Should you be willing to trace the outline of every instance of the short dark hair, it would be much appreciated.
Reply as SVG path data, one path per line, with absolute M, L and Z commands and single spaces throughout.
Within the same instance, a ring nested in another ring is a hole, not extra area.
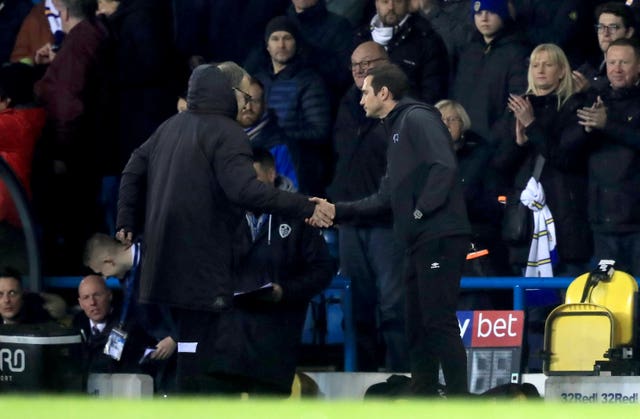
M 265 148 L 260 147 L 256 147 L 252 149 L 253 153 L 253 162 L 261 165 L 263 169 L 275 169 L 275 160 L 271 152 Z
M 640 43 L 637 39 L 633 38 L 620 38 L 612 42 L 611 42 L 607 48 L 607 52 L 612 46 L 627 46 L 632 48 L 635 56 L 637 60 L 640 60 Z
M 385 63 L 370 69 L 367 73 L 367 75 L 372 77 L 371 85 L 375 94 L 379 92 L 382 87 L 386 87 L 391 93 L 394 100 L 399 100 L 403 98 L 409 89 L 409 84 L 407 76 L 404 72 L 398 65 L 390 63 Z
M 595 15 L 596 23 L 599 19 L 602 13 L 612 14 L 621 18 L 623 23 L 626 28 L 630 28 L 635 26 L 635 19 L 633 13 L 629 7 L 622 3 L 616 2 L 608 2 L 598 6 L 595 10 Z
M 0 273 L 0 277 L 5 278 L 11 278 L 16 280 L 21 290 L 23 289 L 22 284 L 22 276 L 21 272 L 17 269 L 10 266 L 5 266 Z

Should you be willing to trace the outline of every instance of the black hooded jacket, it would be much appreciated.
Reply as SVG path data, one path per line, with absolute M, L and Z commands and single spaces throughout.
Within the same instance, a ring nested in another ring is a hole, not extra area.
M 229 307 L 233 290 L 231 270 L 231 244 L 233 232 L 244 213 L 239 206 L 258 212 L 268 211 L 303 218 L 312 216 L 314 205 L 305 197 L 278 190 L 258 181 L 252 163 L 250 143 L 245 133 L 235 120 L 237 105 L 234 92 L 227 78 L 214 66 L 204 65 L 195 69 L 189 82 L 188 111 L 175 115 L 164 123 L 141 147 L 134 151 L 122 175 L 118 208 L 118 227 L 136 233 L 141 233 L 140 215 L 144 210 L 145 257 L 142 264 L 140 299 L 144 302 L 164 304 L 188 309 L 219 311 Z
M 407 244 L 409 248 L 426 241 L 446 236 L 471 234 L 456 159 L 449 134 L 438 112 L 434 107 L 407 99 L 402 99 L 384 120 L 390 140 L 387 153 L 387 171 L 377 193 L 361 200 L 353 202 L 336 204 L 336 222 L 357 220 L 362 217 L 375 216 L 391 208 L 393 212 L 394 228 L 397 238 Z

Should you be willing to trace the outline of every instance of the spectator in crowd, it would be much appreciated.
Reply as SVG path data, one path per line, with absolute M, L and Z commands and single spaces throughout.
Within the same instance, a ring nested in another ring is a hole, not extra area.
M 259 80 L 252 78 L 248 93 L 251 97 L 247 104 L 240 113 L 238 121 L 245 129 L 247 135 L 251 141 L 252 148 L 268 148 L 275 160 L 276 167 L 276 171 L 290 181 L 294 191 L 298 190 L 298 181 L 294 166 L 288 146 L 288 139 L 278 124 L 277 118 L 273 110 L 265 108 L 264 97 L 264 89 Z
M 28 197 L 31 197 L 31 171 L 35 145 L 40 136 L 45 123 L 46 116 L 44 109 L 34 106 L 33 95 L 33 85 L 35 81 L 35 75 L 33 69 L 25 64 L 13 63 L 0 69 L 0 155 L 13 170 Z M 28 266 L 25 239 L 20 218 L 12 197 L 4 182 L 0 181 L 0 258 L 4 263 L 12 266 L 23 272 L 27 272 Z
M 234 288 L 231 271 L 232 254 L 231 247 L 233 232 L 243 215 L 236 210 L 239 206 L 258 212 L 268 211 L 295 217 L 320 219 L 320 225 L 328 226 L 332 215 L 327 205 L 312 203 L 305 197 L 277 190 L 257 180 L 251 159 L 251 151 L 248 139 L 236 121 L 240 112 L 251 98 L 247 91 L 251 82 L 245 71 L 233 63 L 223 63 L 218 66 L 202 65 L 196 68 L 191 76 L 187 98 L 188 110 L 175 115 L 166 122 L 139 148 L 134 152 L 123 173 L 118 204 L 118 239 L 130 243 L 135 234 L 144 234 L 146 249 L 141 271 L 140 301 L 171 306 L 180 342 L 197 342 L 197 348 L 178 353 L 178 379 L 181 390 L 191 392 L 223 392 L 229 387 L 225 381 L 214 376 L 219 373 L 234 373 L 227 364 L 215 361 L 226 351 L 225 340 L 236 331 L 227 329 Z
M 427 19 L 433 28 L 441 37 L 444 42 L 448 52 L 450 68 L 449 71 L 451 80 L 452 79 L 458 64 L 458 58 L 464 48 L 470 41 L 472 31 L 467 29 L 468 25 L 468 17 L 465 21 L 465 25 L 463 25 L 452 16 L 444 11 L 440 4 L 440 0 L 410 0 L 410 11 L 413 13 L 417 12 L 422 16 Z
M 563 51 L 554 44 L 540 44 L 531 53 L 528 74 L 528 86 L 525 96 L 511 95 L 508 106 L 515 118 L 512 138 L 506 141 L 494 160 L 498 164 L 515 169 L 514 185 L 521 190 L 526 187 L 538 156 L 544 157 L 546 161 L 539 180 L 543 188 L 546 203 L 553 217 L 557 247 L 557 261 L 551 272 L 560 276 L 577 276 L 588 270 L 592 252 L 591 233 L 587 218 L 587 173 L 586 169 L 587 155 L 575 148 L 583 141 L 584 131 L 578 123 L 576 111 L 585 104 L 585 96 L 577 94 L 568 60 Z M 512 247 L 511 260 L 522 268 L 526 267 L 529 248 L 529 244 L 521 248 Z
M 448 89 L 449 73 L 449 63 L 447 49 L 442 39 L 425 18 L 418 14 L 409 13 L 409 0 L 375 0 L 376 13 L 369 24 L 359 30 L 355 36 L 356 45 L 367 40 L 372 40 L 385 47 L 391 61 L 399 65 L 406 73 L 409 78 L 411 88 L 410 93 L 415 98 L 431 104 L 446 97 Z
M 0 66 L 8 61 L 21 25 L 24 19 L 28 14 L 33 5 L 30 0 L 0 0 Z
M 73 327 L 80 331 L 83 338 L 82 353 L 83 372 L 86 376 L 91 373 L 151 373 L 146 366 L 139 363 L 147 347 L 152 345 L 142 332 L 141 328 L 134 322 L 128 321 L 125 325 L 120 312 L 112 307 L 112 294 L 103 278 L 98 275 L 88 275 L 83 278 L 78 287 L 78 301 L 82 310 L 73 318 Z M 105 352 L 106 346 L 115 349 L 110 341 L 110 336 L 117 330 L 123 330 L 126 334 L 126 340 L 117 360 Z
M 352 27 L 347 19 L 332 12 L 328 11 L 325 0 L 292 0 L 286 15 L 296 24 L 299 35 L 296 40 L 307 49 L 306 59 L 305 63 L 321 75 L 327 87 L 331 104 L 331 108 L 335 110 L 340 99 L 349 84 L 349 74 L 346 67 L 349 59 L 349 54 L 351 47 Z
M 55 45 L 54 49 L 60 46 L 64 35 L 61 24 L 60 16 L 52 0 L 44 0 L 35 4 L 24 20 L 18 33 L 16 40 L 10 59 L 13 62 L 21 62 L 31 65 L 35 64 L 35 57 L 38 50 L 47 44 L 51 45 Z
M 640 205 L 640 174 L 636 169 L 640 164 L 640 153 L 637 148 L 640 125 L 640 49 L 636 40 L 621 38 L 610 43 L 606 53 L 607 77 L 611 87 L 602 91 L 591 106 L 585 107 L 577 111 L 579 122 L 589 134 L 590 155 L 588 164 L 589 182 L 589 221 L 594 234 L 594 255 L 596 260 L 607 259 L 615 259 L 617 268 L 636 277 L 640 275 Z
M 608 82 L 606 76 L 606 52 L 610 44 L 617 39 L 624 38 L 631 38 L 635 33 L 635 21 L 631 10 L 623 4 L 614 2 L 609 2 L 599 5 L 595 12 L 597 23 L 595 27 L 599 46 L 602 55 L 597 54 L 590 60 L 584 63 L 578 70 L 573 72 L 573 75 L 579 90 L 583 91 L 591 87 L 597 90 L 606 89 Z
M 330 146 L 329 138 L 331 121 L 329 99 L 323 82 L 320 76 L 302 63 L 297 51 L 300 35 L 294 22 L 289 17 L 281 16 L 271 20 L 267 26 L 265 33 L 266 48 L 270 56 L 270 64 L 255 75 L 263 83 L 267 107 L 274 110 L 279 125 L 288 139 L 288 146 L 291 153 L 298 179 L 300 192 L 316 196 L 323 196 L 329 173 L 329 164 L 323 157 Z
M 506 248 L 500 239 L 500 221 L 502 209 L 497 199 L 499 192 L 492 187 L 489 166 L 494 150 L 471 130 L 471 121 L 465 109 L 458 102 L 451 100 L 441 100 L 435 106 L 442 114 L 442 119 L 449 131 L 458 162 L 459 172 L 463 186 L 465 201 L 469 218 L 472 228 L 472 243 L 477 250 L 488 249 L 489 255 L 485 258 L 491 262 L 483 265 L 485 270 L 483 275 L 505 275 L 510 273 L 506 264 Z
M 237 324 L 232 337 L 240 349 L 234 357 L 238 367 L 236 374 L 241 377 L 238 390 L 263 395 L 281 395 L 286 396 L 290 394 L 299 353 L 302 331 L 309 303 L 312 297 L 324 289 L 330 282 L 334 272 L 334 265 L 323 237 L 317 230 L 305 224 L 303 220 L 274 214 L 246 212 L 246 220 L 238 225 L 233 238 L 233 268 L 237 291 L 248 294 L 235 297 L 233 315 Z M 276 172 L 273 157 L 266 149 L 254 149 L 254 166 L 259 180 L 273 186 L 279 176 Z M 266 284 L 272 284 L 273 288 L 271 292 L 255 297 L 250 294 Z
M 393 237 L 391 213 L 374 219 L 367 220 L 359 224 L 343 225 L 338 229 L 339 239 L 340 271 L 351 280 L 357 351 L 357 370 L 362 371 L 378 371 L 378 336 L 382 335 L 386 350 L 384 367 L 389 371 L 408 371 L 408 347 L 404 327 L 404 290 L 400 275 L 404 253 L 402 246 Z M 352 52 L 351 63 L 354 84 L 342 99 L 334 128 L 334 145 L 337 155 L 336 174 L 328 191 L 331 201 L 352 201 L 366 197 L 377 191 L 386 168 L 387 133 L 384 126 L 376 120 L 368 118 L 360 105 L 361 89 L 368 70 L 389 61 L 384 47 L 372 41 L 365 41 Z
M 461 339 L 456 310 L 461 275 L 469 244 L 470 228 L 450 137 L 438 111 L 431 106 L 403 98 L 409 87 L 407 77 L 397 65 L 383 64 L 370 71 L 363 83 L 361 103 L 368 117 L 383 119 L 390 137 L 387 158 L 387 170 L 377 193 L 356 201 L 328 205 L 329 211 L 335 210 L 335 223 L 354 221 L 392 211 L 396 236 L 407 250 L 407 265 L 404 278 L 406 295 L 406 327 L 409 344 L 411 368 L 411 390 L 417 396 L 438 397 L 439 370 L 441 364 L 446 384 L 446 393 L 451 396 L 461 396 L 468 393 L 466 352 Z M 317 197 L 314 202 L 324 202 Z
M 473 40 L 462 53 L 459 61 L 465 64 L 458 67 L 454 83 L 452 98 L 461 104 L 469 114 L 472 126 L 471 130 L 494 147 L 499 142 L 498 133 L 503 132 L 497 128 L 505 116 L 507 101 L 510 93 L 520 94 L 526 90 L 526 66 L 527 48 L 522 38 L 516 31 L 510 16 L 506 0 L 480 0 L 473 2 L 471 11 L 476 28 Z
M 67 274 L 82 272 L 81 256 L 85 241 L 95 231 L 102 231 L 104 217 L 99 213 L 98 194 L 106 160 L 101 154 L 116 147 L 113 141 L 113 121 L 108 120 L 113 107 L 110 102 L 106 73 L 111 69 L 104 51 L 108 36 L 105 28 L 94 20 L 96 0 L 56 0 L 55 4 L 60 13 L 63 31 L 67 34 L 58 54 L 54 52 L 49 44 L 39 54 L 41 63 L 50 63 L 44 76 L 35 86 L 35 92 L 48 114 L 48 126 L 37 165 L 34 169 L 34 195 L 40 197 L 35 206 L 43 228 L 46 270 Z M 36 178 L 35 169 L 39 172 Z
M 0 274 L 0 315 L 2 319 L 2 324 L 35 324 L 51 322 L 55 320 L 62 320 L 66 313 L 66 305 L 63 299 L 57 295 L 46 293 L 35 293 L 27 292 L 22 288 L 21 276 L 20 272 L 10 267 L 6 267 Z
M 592 16 L 593 9 L 589 7 L 589 2 L 584 0 L 511 0 L 515 14 L 516 25 L 526 34 L 529 44 L 534 46 L 544 43 L 553 43 L 558 45 L 565 53 L 571 64 L 575 66 L 580 65 L 586 58 L 589 52 L 585 45 L 585 40 L 592 36 Z

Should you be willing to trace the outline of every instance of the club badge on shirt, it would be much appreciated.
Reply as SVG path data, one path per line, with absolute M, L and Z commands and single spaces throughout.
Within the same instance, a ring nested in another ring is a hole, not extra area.
M 286 238 L 291 233 L 292 229 L 288 224 L 281 224 L 279 227 L 279 234 L 281 238 Z

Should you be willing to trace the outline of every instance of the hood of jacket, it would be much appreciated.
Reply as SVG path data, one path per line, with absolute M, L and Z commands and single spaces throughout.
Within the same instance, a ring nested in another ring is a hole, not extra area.
M 214 65 L 205 64 L 199 66 L 193 71 L 188 83 L 187 102 L 188 111 L 196 113 L 203 113 L 224 115 L 235 120 L 238 111 L 235 93 L 228 78 Z

